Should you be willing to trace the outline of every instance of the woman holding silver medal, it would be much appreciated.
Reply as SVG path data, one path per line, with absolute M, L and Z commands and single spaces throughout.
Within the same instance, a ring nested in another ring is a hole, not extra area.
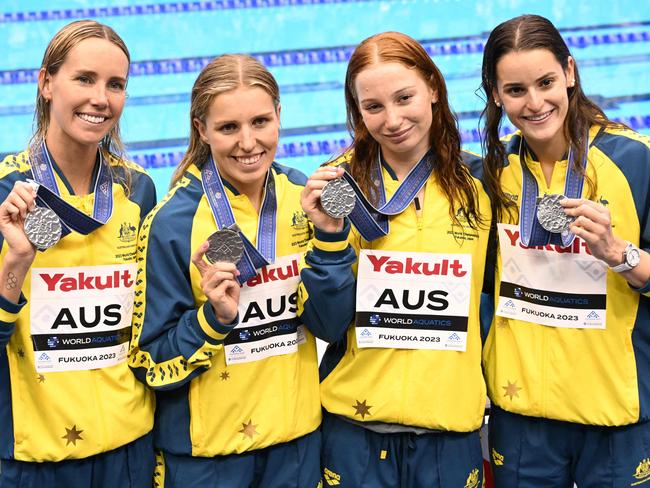
M 335 161 L 318 169 L 310 178 L 302 195 L 302 206 L 315 226 L 315 235 L 301 271 L 300 305 L 301 317 L 314 333 L 330 343 L 321 365 L 321 399 L 324 407 L 322 464 L 324 484 L 346 487 L 480 487 L 482 483 L 482 457 L 478 430 L 482 425 L 486 399 L 481 367 L 481 345 L 478 304 L 482 285 L 490 221 L 490 203 L 480 184 L 463 163 L 456 120 L 449 107 L 444 79 L 424 49 L 412 37 L 389 31 L 369 38 L 358 45 L 348 64 L 345 87 L 348 122 L 354 138 L 351 149 Z M 344 187 L 332 191 L 331 184 Z
M 482 81 L 488 101 L 485 111 L 485 180 L 494 198 L 498 227 L 499 243 L 494 304 L 497 310 L 483 351 L 486 380 L 493 407 L 489 423 L 491 458 L 496 487 L 635 486 L 650 480 L 650 375 L 650 281 L 650 227 L 648 222 L 650 175 L 650 139 L 608 119 L 582 92 L 578 68 L 558 30 L 545 18 L 528 15 L 509 20 L 493 30 L 484 49 Z M 504 114 L 519 130 L 502 144 L 498 132 Z
M 130 56 L 121 38 L 109 27 L 86 19 L 64 26 L 48 44 L 39 74 L 36 107 L 36 130 L 28 150 L 8 157 L 0 164 L 0 229 L 2 236 L 2 269 L 0 273 L 0 487 L 92 487 L 97 486 L 150 487 L 154 463 L 151 429 L 153 424 L 153 397 L 131 372 L 127 362 L 136 275 L 136 241 L 141 218 L 156 204 L 154 184 L 141 168 L 123 159 L 118 122 L 125 103 Z
M 296 316 L 298 264 L 311 236 L 310 225 L 300 207 L 300 193 L 307 179 L 303 174 L 273 162 L 279 139 L 280 115 L 279 87 L 270 72 L 253 57 L 242 55 L 221 55 L 204 68 L 193 86 L 190 111 L 191 131 L 188 152 L 174 174 L 170 192 L 144 222 L 139 254 L 142 282 L 137 289 L 142 301 L 135 306 L 133 366 L 140 378 L 157 391 L 155 446 L 160 450 L 164 471 L 157 474 L 166 487 L 316 487 L 320 480 L 320 407 L 315 339 Z

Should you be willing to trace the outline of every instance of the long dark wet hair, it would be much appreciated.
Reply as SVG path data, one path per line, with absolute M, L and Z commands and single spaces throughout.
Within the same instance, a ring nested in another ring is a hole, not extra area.
M 507 155 L 499 136 L 504 110 L 493 101 L 493 94 L 497 87 L 497 64 L 501 58 L 511 52 L 545 49 L 551 53 L 566 72 L 571 54 L 562 36 L 553 24 L 546 18 L 536 15 L 522 15 L 498 25 L 491 33 L 484 48 L 482 68 L 482 88 L 485 95 L 486 105 L 481 115 L 484 125 L 482 140 L 484 160 L 484 181 L 492 199 L 494 214 L 499 222 L 505 211 L 517 210 L 515 204 L 506 197 L 499 182 Z M 564 124 L 564 135 L 575 155 L 584 154 L 588 141 L 585 136 L 592 125 L 605 126 L 623 126 L 608 119 L 602 110 L 587 97 L 582 89 L 578 67 L 574 61 L 575 84 L 567 88 L 568 102 L 568 109 Z M 585 176 L 589 195 L 595 195 L 595 182 L 586 176 L 581 157 L 575 157 L 574 164 L 579 173 Z

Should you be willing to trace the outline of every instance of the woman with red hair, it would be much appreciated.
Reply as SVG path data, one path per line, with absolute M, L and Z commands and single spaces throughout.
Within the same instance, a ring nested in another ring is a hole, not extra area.
M 355 50 L 348 65 L 345 88 L 348 123 L 354 141 L 340 158 L 316 170 L 302 193 L 302 207 L 315 225 L 315 235 L 301 271 L 299 311 L 310 330 L 330 343 L 321 365 L 321 399 L 324 407 L 322 463 L 325 483 L 356 487 L 479 487 L 482 482 L 482 458 L 478 432 L 483 422 L 485 393 L 480 361 L 479 303 L 489 230 L 490 210 L 488 198 L 464 161 L 456 119 L 448 104 L 444 78 L 422 46 L 404 34 L 389 31 L 366 39 Z M 348 192 L 331 197 L 323 194 L 325 185 L 334 180 Z M 346 196 L 356 202 L 348 218 L 333 211 L 346 204 Z

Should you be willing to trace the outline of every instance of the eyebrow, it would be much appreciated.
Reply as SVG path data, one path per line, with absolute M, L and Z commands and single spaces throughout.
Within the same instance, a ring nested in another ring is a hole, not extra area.
M 95 77 L 97 76 L 97 72 L 91 70 L 85 69 L 82 69 L 75 71 L 74 76 L 77 76 L 82 75 Z M 113 76 L 108 79 L 113 80 L 117 80 L 122 82 L 125 83 L 127 82 L 127 78 L 120 76 Z
M 536 83 L 553 76 L 556 76 L 556 72 L 552 71 L 541 76 L 535 80 Z M 504 89 L 515 86 L 519 86 L 523 84 L 524 83 L 518 82 L 514 82 L 510 83 L 504 84 L 502 88 Z
M 401 88 L 392 93 L 391 96 L 395 97 L 395 96 L 400 94 L 405 91 L 415 89 L 416 87 L 414 84 L 413 86 L 409 86 Z M 364 99 L 360 99 L 359 102 L 360 104 L 370 102 L 376 100 L 373 98 L 366 98 Z
M 226 119 L 222 119 L 224 120 L 217 120 L 213 123 L 214 127 L 220 126 L 232 123 L 238 123 L 238 121 L 234 120 Z M 274 111 L 270 111 L 268 112 L 262 113 L 254 115 L 251 119 L 251 120 L 263 117 L 272 117 L 275 113 Z

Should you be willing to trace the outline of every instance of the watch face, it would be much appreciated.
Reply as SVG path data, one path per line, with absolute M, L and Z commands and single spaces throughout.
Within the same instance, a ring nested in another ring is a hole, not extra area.
M 632 248 L 627 251 L 626 256 L 626 262 L 629 266 L 634 267 L 638 265 L 640 261 L 640 253 L 639 249 L 635 248 Z

